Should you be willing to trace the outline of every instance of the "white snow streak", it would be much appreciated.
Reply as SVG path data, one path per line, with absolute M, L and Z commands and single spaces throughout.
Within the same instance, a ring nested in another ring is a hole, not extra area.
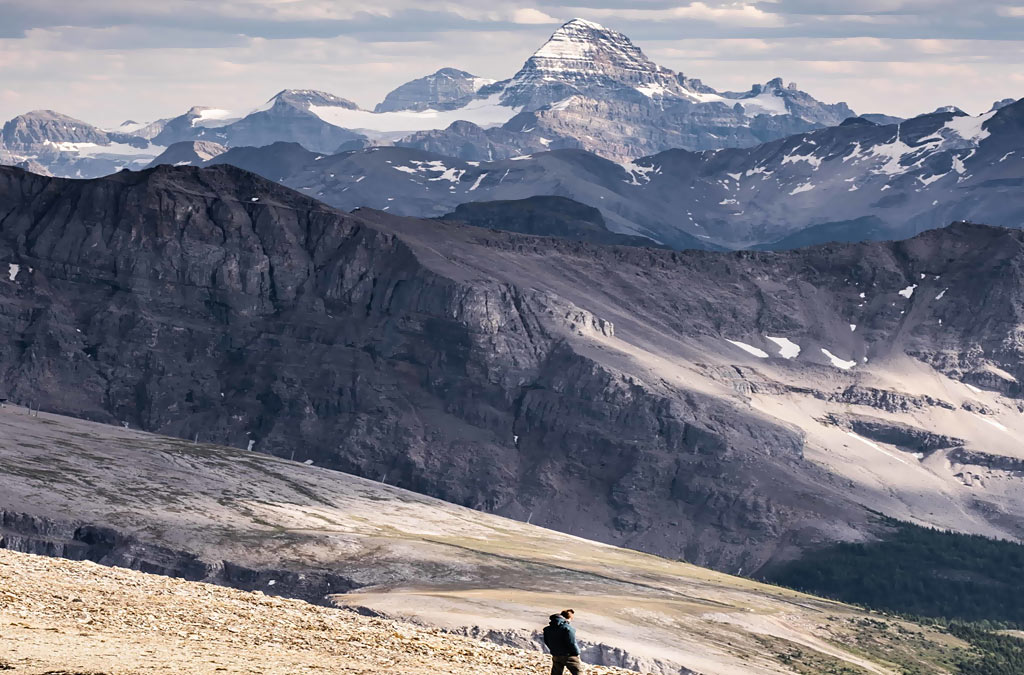
M 480 174 L 472 185 L 468 191 L 473 191 L 477 189 L 480 185 L 485 176 L 489 173 L 485 171 Z
M 875 443 L 867 439 L 862 437 L 851 431 L 847 431 L 846 434 L 851 437 L 887 456 L 901 463 L 909 465 L 907 461 L 885 450 Z
M 990 425 L 995 427 L 1004 432 L 1009 432 L 1008 428 L 1002 424 L 985 416 L 979 414 L 975 414 L 975 416 Z
M 729 342 L 750 354 L 759 358 L 768 358 L 769 356 L 767 353 L 760 349 L 739 341 L 727 340 Z
M 844 360 L 834 355 L 828 350 L 824 348 L 821 348 L 821 352 L 829 359 L 833 366 L 844 370 L 848 370 L 855 366 L 856 362 L 851 360 L 851 361 Z

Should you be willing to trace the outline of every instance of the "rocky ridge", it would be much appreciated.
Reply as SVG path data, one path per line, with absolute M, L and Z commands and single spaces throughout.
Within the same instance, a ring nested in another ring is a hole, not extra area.
M 409 216 L 441 216 L 465 202 L 521 199 L 541 194 L 566 197 L 600 209 L 610 229 L 621 234 L 641 235 L 672 248 L 795 248 L 827 242 L 898 239 L 961 220 L 1018 228 L 1024 220 L 1024 211 L 1014 195 L 1024 179 L 1024 100 L 975 117 L 953 112 L 931 114 L 887 126 L 856 118 L 836 127 L 799 134 L 751 148 L 701 152 L 674 150 L 620 164 L 577 150 L 540 151 L 514 146 L 528 152 L 503 161 L 488 161 L 488 156 L 462 160 L 437 154 L 445 146 L 424 142 L 430 153 L 403 148 L 376 148 L 310 160 L 287 175 L 264 174 L 344 210 L 367 206 Z M 257 151 L 265 165 L 274 166 L 274 151 Z

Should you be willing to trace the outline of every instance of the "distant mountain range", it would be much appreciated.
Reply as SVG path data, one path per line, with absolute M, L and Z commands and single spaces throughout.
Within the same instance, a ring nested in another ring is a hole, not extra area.
M 493 222 L 495 209 L 509 209 L 519 228 L 547 222 L 557 231 L 607 239 L 597 230 L 560 221 L 564 214 L 550 213 L 522 223 L 523 207 L 509 202 L 543 196 L 564 197 L 598 209 L 609 234 L 640 237 L 670 248 L 782 248 L 825 241 L 900 238 L 960 219 L 1014 227 L 1024 225 L 1024 210 L 1015 196 L 1024 181 L 1024 107 L 1005 98 L 986 113 L 973 117 L 950 105 L 908 120 L 881 114 L 856 115 L 844 104 L 824 104 L 778 78 L 744 92 L 722 92 L 651 62 L 625 35 L 579 18 L 565 24 L 508 79 L 490 82 L 462 69 L 446 68 L 397 87 L 370 111 L 347 99 L 316 90 L 282 90 L 258 109 L 241 116 L 223 108 L 193 107 L 184 114 L 146 123 L 128 121 L 108 131 L 54 111 L 34 111 L 8 121 L 0 134 L 0 161 L 44 175 L 84 178 L 160 164 L 235 164 L 346 210 L 366 206 L 410 216 L 441 217 L 469 202 L 494 201 L 486 216 Z
M 651 62 L 625 35 L 579 18 L 562 25 L 510 78 L 495 83 L 456 68 L 445 68 L 397 87 L 370 111 L 334 94 L 311 90 L 286 89 L 249 114 L 237 114 L 221 108 L 194 107 L 184 114 L 145 123 L 130 120 L 108 131 L 56 111 L 33 111 L 9 121 L 3 129 L 0 157 L 5 163 L 29 165 L 63 177 L 89 177 L 142 166 L 174 142 L 200 140 L 231 147 L 265 145 L 280 141 L 299 143 L 313 152 L 330 153 L 372 145 L 393 144 L 470 160 L 498 160 L 549 149 L 583 149 L 614 160 L 626 160 L 674 148 L 699 150 L 747 146 L 838 123 L 854 114 L 845 103 L 825 104 L 778 78 L 744 92 L 722 92 Z
M 439 217 L 468 202 L 523 199 L 537 195 L 557 195 L 599 208 L 610 231 L 644 237 L 674 248 L 786 248 L 834 240 L 895 239 L 962 219 L 1013 227 L 1024 226 L 1024 202 L 1018 197 L 1024 182 L 1024 99 L 975 117 L 957 110 L 927 114 L 902 122 L 880 125 L 863 118 L 852 118 L 838 126 L 815 130 L 753 147 L 700 152 L 673 150 L 622 164 L 579 150 L 551 151 L 488 162 L 453 158 L 409 148 L 377 147 L 324 156 L 293 144 L 280 143 L 260 148 L 230 148 L 213 158 L 188 162 L 197 165 L 233 163 L 347 211 L 363 205 L 403 215 Z M 204 146 L 187 142 L 171 149 L 155 163 L 178 163 L 177 158 L 202 153 Z

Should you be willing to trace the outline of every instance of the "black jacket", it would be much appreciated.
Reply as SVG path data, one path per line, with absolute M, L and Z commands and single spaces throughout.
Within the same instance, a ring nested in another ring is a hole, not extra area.
M 575 630 L 566 619 L 559 614 L 550 616 L 550 624 L 544 628 L 543 633 L 544 642 L 551 654 L 555 656 L 579 656 L 580 652 L 579 647 L 576 641 Z

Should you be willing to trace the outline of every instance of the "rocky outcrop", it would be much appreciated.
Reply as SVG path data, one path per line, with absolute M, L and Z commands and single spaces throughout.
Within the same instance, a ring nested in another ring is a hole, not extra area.
M 1018 475 L 1024 475 L 1024 460 L 1007 456 L 967 450 L 963 448 L 956 448 L 947 455 L 949 460 L 958 464 L 980 466 L 987 469 L 1014 473 Z
M 255 569 L 229 561 L 206 561 L 195 553 L 172 549 L 125 534 L 111 527 L 67 520 L 58 520 L 0 509 L 0 549 L 75 560 L 89 560 L 97 563 L 192 581 L 201 581 L 244 590 L 259 590 L 267 594 L 301 599 L 315 604 L 330 605 L 327 595 L 354 590 L 358 585 L 338 574 L 316 570 L 301 572 L 295 570 Z
M 925 456 L 939 450 L 957 448 L 962 449 L 966 442 L 962 439 L 933 433 L 921 428 L 888 420 L 862 415 L 850 415 L 840 416 L 831 414 L 826 417 L 826 423 L 838 425 L 866 438 L 898 447 L 907 451 Z
M 581 651 L 581 658 L 586 664 L 600 666 L 609 666 L 652 675 L 699 675 L 699 673 L 684 666 L 661 659 L 635 655 L 624 649 L 605 644 L 578 640 Z M 526 650 L 543 650 L 543 637 L 540 631 L 505 630 L 485 629 L 474 626 L 455 629 L 445 629 L 446 633 L 463 636 L 496 644 Z M 372 616 L 377 613 L 367 613 Z

